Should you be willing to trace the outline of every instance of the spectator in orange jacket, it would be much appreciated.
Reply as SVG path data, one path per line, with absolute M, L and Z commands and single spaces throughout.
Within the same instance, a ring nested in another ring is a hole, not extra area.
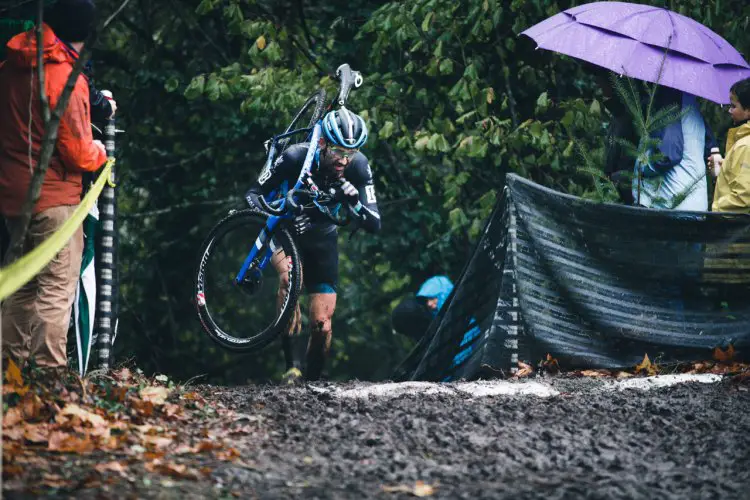
M 13 37 L 7 44 L 7 59 L 0 67 L 0 204 L 0 213 L 10 235 L 18 228 L 22 205 L 27 195 L 32 169 L 37 169 L 44 131 L 38 88 L 37 47 L 35 32 L 31 30 Z M 67 366 L 66 345 L 71 308 L 81 264 L 83 237 L 80 227 L 69 242 L 41 272 L 2 304 L 2 350 L 20 363 L 33 356 L 39 366 L 57 368 Z M 31 251 L 63 225 L 80 202 L 82 190 L 82 173 L 96 171 L 106 162 L 105 146 L 92 138 L 88 84 L 83 76 L 79 76 L 60 123 L 56 144 L 23 245 L 24 254 Z M 69 75 L 93 23 L 95 10 L 92 0 L 59 0 L 54 6 L 46 10 L 42 41 L 46 92 L 51 108 L 56 106 Z

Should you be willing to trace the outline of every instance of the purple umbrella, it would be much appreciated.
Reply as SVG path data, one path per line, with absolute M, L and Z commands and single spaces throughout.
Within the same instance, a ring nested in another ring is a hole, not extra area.
M 520 33 L 533 39 L 540 48 L 550 50 L 590 62 L 619 74 L 670 87 L 726 105 L 731 85 L 744 78 L 750 77 L 750 67 L 737 50 L 713 31 L 691 19 L 663 8 L 620 2 L 595 2 L 568 9 L 545 20 Z

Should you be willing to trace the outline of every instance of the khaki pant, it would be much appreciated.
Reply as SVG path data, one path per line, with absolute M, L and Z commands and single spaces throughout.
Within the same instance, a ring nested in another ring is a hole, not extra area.
M 83 232 L 80 226 L 70 240 L 39 274 L 3 302 L 2 307 L 2 350 L 21 363 L 32 357 L 40 367 L 65 367 L 67 363 L 66 347 L 70 316 L 81 265 L 83 246 Z M 61 227 L 74 211 L 77 206 L 61 206 L 48 209 L 33 216 L 25 239 L 23 254 L 27 253 L 39 245 Z M 8 233 L 13 233 L 18 224 L 17 218 L 5 218 Z

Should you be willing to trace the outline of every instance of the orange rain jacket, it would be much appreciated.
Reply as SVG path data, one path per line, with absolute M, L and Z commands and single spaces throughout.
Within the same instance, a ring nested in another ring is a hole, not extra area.
M 36 40 L 36 33 L 32 30 L 17 35 L 7 43 L 7 60 L 0 64 L 0 214 L 13 217 L 19 215 L 30 183 L 29 155 L 35 169 L 38 163 L 44 130 L 38 91 Z M 82 191 L 82 171 L 95 171 L 106 162 L 106 154 L 93 144 L 89 105 L 89 88 L 85 78 L 82 74 L 77 80 L 69 102 L 60 122 L 56 144 L 34 213 L 38 213 L 49 208 L 80 203 Z M 60 41 L 49 27 L 44 24 L 43 35 L 43 56 L 45 72 L 45 86 L 51 110 L 55 107 L 78 55 Z M 32 110 L 31 128 L 29 132 L 29 113 L 30 101 Z M 29 134 L 31 138 L 31 151 L 29 151 Z M 30 82 L 32 67 L 34 78 Z

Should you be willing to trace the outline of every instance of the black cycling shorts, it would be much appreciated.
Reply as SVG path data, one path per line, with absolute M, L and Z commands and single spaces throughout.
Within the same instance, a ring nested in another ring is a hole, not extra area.
M 297 245 L 301 256 L 304 284 L 307 293 L 336 293 L 338 278 L 338 236 L 337 231 L 330 231 L 327 235 L 313 230 L 309 233 L 303 235 L 297 239 Z

